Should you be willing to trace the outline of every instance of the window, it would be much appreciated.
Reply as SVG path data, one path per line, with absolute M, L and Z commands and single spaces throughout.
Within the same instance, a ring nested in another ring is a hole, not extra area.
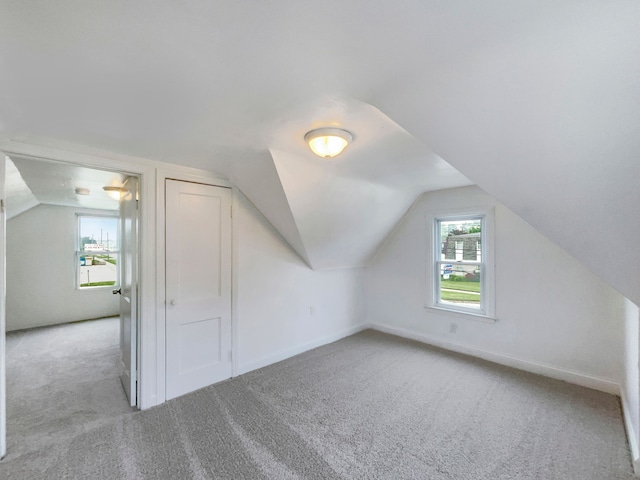
M 76 259 L 77 271 L 77 286 L 82 289 L 91 287 L 110 286 L 117 285 L 118 281 L 119 234 L 118 230 L 119 218 L 115 216 L 100 216 L 78 215 Z
M 494 313 L 493 286 L 493 266 L 488 262 L 492 257 L 486 246 L 493 247 L 492 231 L 492 212 L 487 210 L 479 213 L 432 217 L 433 235 L 432 264 L 433 268 L 430 306 L 441 309 L 493 318 Z

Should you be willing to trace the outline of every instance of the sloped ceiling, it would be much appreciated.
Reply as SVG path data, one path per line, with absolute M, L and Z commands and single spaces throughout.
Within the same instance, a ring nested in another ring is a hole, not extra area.
M 36 160 L 13 155 L 7 158 L 6 169 L 7 169 L 5 186 L 6 190 L 7 218 L 9 219 L 40 204 L 74 207 L 114 211 L 119 210 L 119 202 L 109 197 L 103 189 L 104 186 L 121 186 L 125 179 L 125 175 L 118 173 L 53 162 Z M 76 188 L 85 189 L 89 194 L 81 195 L 76 193 Z
M 307 262 L 316 269 L 363 265 L 419 191 L 475 182 L 575 256 L 630 299 L 640 304 L 639 191 L 640 179 L 640 3 L 636 1 L 440 1 L 372 2 L 355 0 L 317 2 L 276 0 L 269 2 L 181 2 L 161 1 L 117 2 L 60 0 L 5 3 L 0 21 L 0 129 L 5 138 L 23 135 L 53 138 L 112 151 L 204 168 L 225 174 L 241 188 Z M 336 163 L 323 163 L 302 151 L 301 136 L 319 123 L 337 123 L 354 132 L 355 141 Z
M 6 156 L 5 167 L 5 194 L 6 216 L 8 220 L 40 204 L 40 203 L 24 180 L 20 172 L 10 158 Z
M 471 182 L 376 108 L 354 100 L 333 98 L 314 103 L 307 108 L 289 114 L 289 121 L 279 126 L 270 139 L 270 152 L 309 264 L 316 269 L 329 269 L 367 265 L 388 233 L 420 194 L 425 191 L 467 185 Z M 352 143 L 343 154 L 329 161 L 313 155 L 303 140 L 307 128 L 333 124 L 340 126 L 348 125 L 356 134 Z M 308 118 L 316 118 L 316 124 L 308 125 Z

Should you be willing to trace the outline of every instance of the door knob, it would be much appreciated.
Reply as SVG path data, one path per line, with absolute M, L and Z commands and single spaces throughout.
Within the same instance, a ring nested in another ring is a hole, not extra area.
M 121 294 L 121 288 L 117 289 L 116 291 L 116 289 L 112 290 L 112 294 Z
M 170 303 L 172 306 L 175 306 L 177 302 L 175 301 L 177 300 L 171 300 Z

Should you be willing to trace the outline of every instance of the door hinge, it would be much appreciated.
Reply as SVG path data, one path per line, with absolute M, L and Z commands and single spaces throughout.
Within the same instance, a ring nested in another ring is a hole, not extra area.
M 231 204 L 230 209 L 230 217 L 233 218 L 233 207 Z
M 5 211 L 5 204 L 4 199 L 0 199 L 0 211 L 3 212 Z
M 229 350 L 228 353 L 228 361 L 232 361 L 233 357 L 232 350 Z

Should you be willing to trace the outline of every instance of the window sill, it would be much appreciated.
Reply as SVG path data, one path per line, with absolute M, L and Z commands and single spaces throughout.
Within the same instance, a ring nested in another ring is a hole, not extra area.
M 471 320 L 492 324 L 496 323 L 498 320 L 496 317 L 483 314 L 449 309 L 432 305 L 425 305 L 424 308 L 430 310 L 434 310 L 438 312 L 460 317 L 467 318 Z
M 85 292 L 94 292 L 108 290 L 116 290 L 120 288 L 120 286 L 116 285 L 108 285 L 104 286 L 100 286 L 80 287 L 76 287 L 76 291 Z

